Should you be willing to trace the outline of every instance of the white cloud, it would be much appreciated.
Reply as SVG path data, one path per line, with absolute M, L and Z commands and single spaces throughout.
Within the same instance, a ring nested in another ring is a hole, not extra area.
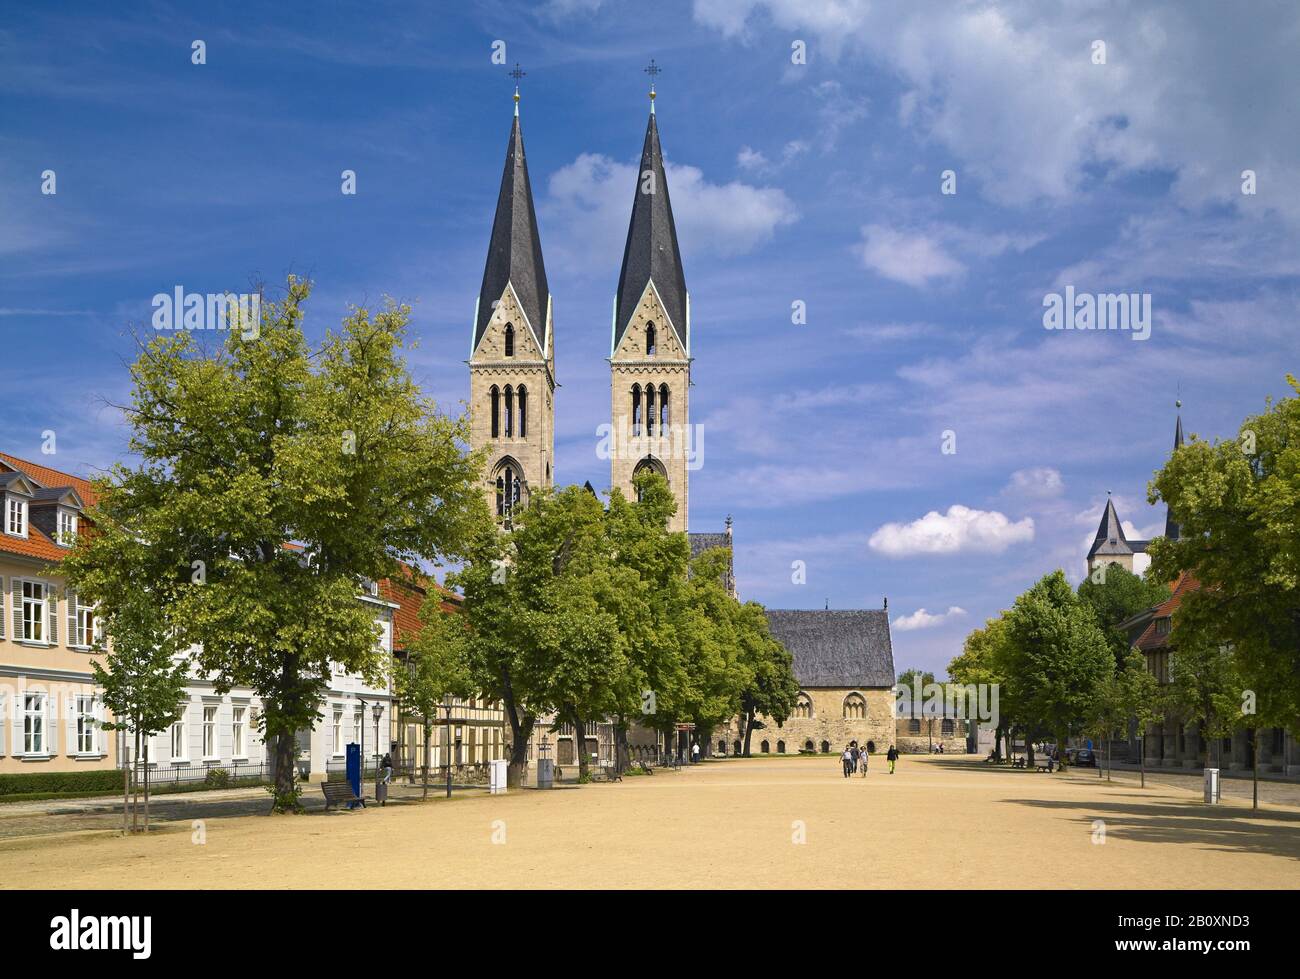
M 546 219 L 548 265 L 553 251 L 560 262 L 578 271 L 584 268 L 606 268 L 609 255 L 622 253 L 637 179 L 636 166 L 617 162 L 603 155 L 584 153 L 549 177 L 547 196 L 540 207 Z M 726 256 L 745 253 L 771 239 L 778 228 L 794 223 L 799 217 L 796 206 L 781 189 L 734 181 L 722 184 L 708 182 L 699 168 L 667 163 L 666 170 L 675 221 L 683 249 L 690 254 L 705 252 Z
M 895 618 L 893 622 L 893 628 L 898 631 L 908 631 L 933 628 L 938 626 L 951 619 L 967 615 L 966 611 L 958 606 L 950 606 L 945 613 L 929 613 L 925 608 L 921 608 L 912 614 Z
M 965 266 L 949 254 L 937 239 L 918 232 L 907 232 L 872 223 L 861 228 L 863 240 L 857 250 L 864 267 L 886 278 L 917 287 L 923 286 L 933 279 L 954 279 L 965 273 Z
M 950 506 L 945 514 L 933 511 L 907 524 L 887 523 L 874 532 L 868 542 L 871 549 L 888 557 L 902 557 L 928 554 L 983 553 L 1001 553 L 1013 544 L 1031 541 L 1034 536 L 1034 520 L 1029 517 L 1013 522 L 1000 512 L 976 510 L 959 504 Z
M 1026 499 L 1047 499 L 1060 496 L 1065 488 L 1061 474 L 1057 469 L 1050 467 L 1033 467 L 1014 471 L 1007 485 L 1001 494 Z
M 1007 203 L 1028 204 L 1041 199 L 1068 199 L 1097 173 L 1173 173 L 1172 192 L 1188 203 L 1230 202 L 1242 208 L 1272 208 L 1300 221 L 1300 196 L 1289 191 L 1300 182 L 1300 127 L 1288 124 L 1298 72 L 1293 48 L 1299 14 L 1293 5 L 1275 5 L 1242 17 L 1227 5 L 1193 5 L 1170 0 L 1136 5 L 1091 3 L 1063 6 L 1028 0 L 959 4 L 876 4 L 861 0 L 694 0 L 696 21 L 747 42 L 763 26 L 808 38 L 811 50 L 830 59 L 863 55 L 903 82 L 897 115 L 904 124 L 947 147 L 990 197 Z M 1255 169 L 1262 182 L 1256 198 L 1244 198 L 1239 189 L 1243 169 Z M 1106 41 L 1106 64 L 1093 64 L 1093 41 Z

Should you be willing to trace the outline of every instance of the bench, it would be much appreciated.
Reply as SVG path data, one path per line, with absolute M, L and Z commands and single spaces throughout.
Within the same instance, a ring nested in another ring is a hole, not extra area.
M 589 776 L 592 781 L 602 781 L 607 782 L 618 781 L 622 782 L 622 775 L 615 769 L 611 767 L 604 767 L 589 771 Z
M 326 801 L 326 812 L 331 806 L 346 803 L 359 802 L 364 809 L 365 805 L 364 797 L 357 796 L 348 782 L 344 781 L 333 782 L 325 781 L 320 784 Z

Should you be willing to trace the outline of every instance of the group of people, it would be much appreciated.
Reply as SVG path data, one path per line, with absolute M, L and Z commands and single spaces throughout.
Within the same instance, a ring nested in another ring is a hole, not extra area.
M 856 771 L 865 777 L 868 772 L 870 752 L 867 748 L 859 748 L 856 742 L 852 742 L 844 748 L 841 758 L 844 778 L 850 778 Z M 895 746 L 891 745 L 886 754 L 886 759 L 888 763 L 889 774 L 894 774 L 899 754 Z

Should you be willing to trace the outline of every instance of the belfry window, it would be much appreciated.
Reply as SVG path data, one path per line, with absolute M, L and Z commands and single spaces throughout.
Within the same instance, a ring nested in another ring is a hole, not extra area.
M 527 388 L 521 385 L 518 389 L 517 393 L 518 403 L 518 433 L 520 438 L 527 438 Z
M 515 474 L 512 466 L 507 465 L 496 480 L 496 491 L 497 515 L 504 518 L 508 518 L 517 504 L 520 502 L 521 494 L 520 480 Z
M 655 432 L 656 412 L 655 393 L 655 389 L 653 385 L 647 385 L 646 390 L 646 414 L 647 434 L 653 436 Z
M 648 322 L 645 331 L 645 344 L 647 356 L 653 356 L 657 353 L 655 327 L 653 322 Z
M 634 437 L 641 435 L 642 417 L 642 404 L 641 389 L 639 384 L 634 384 L 631 390 L 632 433 Z
M 507 385 L 505 389 L 505 398 L 504 431 L 505 437 L 509 438 L 513 436 L 514 408 L 514 395 L 512 387 Z
M 515 335 L 513 325 L 508 322 L 505 327 L 504 336 L 504 357 L 514 357 L 514 343 Z
M 498 388 L 495 385 L 490 388 L 490 397 L 491 437 L 495 438 L 499 437 L 499 425 L 500 393 Z
M 661 435 L 667 433 L 670 425 L 669 402 L 669 390 L 666 385 L 661 385 L 659 389 L 660 398 L 659 413 L 659 430 Z

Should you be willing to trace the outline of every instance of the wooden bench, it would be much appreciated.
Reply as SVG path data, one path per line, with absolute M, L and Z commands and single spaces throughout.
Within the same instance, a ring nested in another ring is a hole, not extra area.
M 351 785 L 345 781 L 334 782 L 326 781 L 320 784 L 325 798 L 327 811 L 334 805 L 348 803 L 359 802 L 363 808 L 366 806 L 364 797 L 357 796 L 353 791 Z

